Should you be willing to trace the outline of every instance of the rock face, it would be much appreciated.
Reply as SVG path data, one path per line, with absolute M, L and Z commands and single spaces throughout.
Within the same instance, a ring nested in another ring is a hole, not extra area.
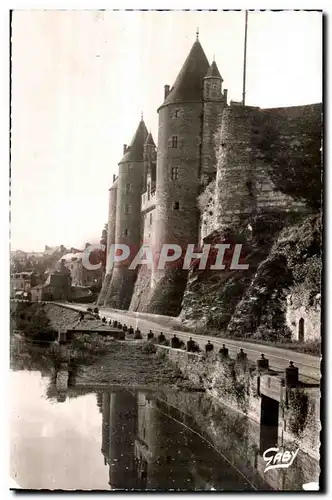
M 187 325 L 200 327 L 202 332 L 209 329 L 234 338 L 252 338 L 272 341 L 289 340 L 311 341 L 320 338 L 320 275 L 321 271 L 320 250 L 320 216 L 289 215 L 285 218 L 277 213 L 250 219 L 252 234 L 246 257 L 249 266 L 248 270 L 201 271 L 191 272 L 183 298 L 181 317 Z M 299 323 L 302 317 L 304 321 L 304 327 Z

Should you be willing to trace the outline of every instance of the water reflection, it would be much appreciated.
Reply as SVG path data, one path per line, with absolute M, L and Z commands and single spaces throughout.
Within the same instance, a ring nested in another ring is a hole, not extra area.
M 264 420 L 268 430 L 218 404 L 205 394 L 176 391 L 170 393 L 161 390 L 157 392 L 124 390 L 97 390 L 75 387 L 75 373 L 71 373 L 70 386 L 66 393 L 58 393 L 50 363 L 39 357 L 34 358 L 21 356 L 20 365 L 14 365 L 12 393 L 11 465 L 12 477 L 21 487 L 35 489 L 86 489 L 222 491 L 270 490 L 301 490 L 303 484 L 317 477 L 317 464 L 300 452 L 292 469 L 264 472 L 265 463 L 262 457 L 262 447 L 277 440 L 277 434 L 271 432 L 271 423 Z
M 171 416 L 156 395 L 140 393 L 136 394 L 129 391 L 103 392 L 102 411 L 103 416 L 102 431 L 102 452 L 105 458 L 105 462 L 109 467 L 109 485 L 114 489 L 165 490 L 189 490 L 193 491 L 202 490 L 249 490 L 253 489 L 249 482 L 231 466 L 197 434 L 183 423 L 177 420 Z

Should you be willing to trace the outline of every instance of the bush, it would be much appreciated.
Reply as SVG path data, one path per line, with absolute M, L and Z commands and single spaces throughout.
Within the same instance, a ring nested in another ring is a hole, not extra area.
M 156 347 L 153 343 L 149 342 L 148 342 L 144 344 L 142 348 L 142 352 L 146 354 L 153 354 L 157 352 L 157 348 Z

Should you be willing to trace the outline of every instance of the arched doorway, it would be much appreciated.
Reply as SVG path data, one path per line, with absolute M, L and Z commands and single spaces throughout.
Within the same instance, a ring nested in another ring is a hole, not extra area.
M 301 343 L 302 342 L 304 341 L 304 318 L 302 318 L 299 320 L 298 331 L 298 339 Z

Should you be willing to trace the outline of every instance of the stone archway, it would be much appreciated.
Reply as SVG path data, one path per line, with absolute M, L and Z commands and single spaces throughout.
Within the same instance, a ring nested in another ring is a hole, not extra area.
M 298 328 L 298 340 L 301 342 L 305 341 L 304 340 L 304 318 L 301 317 L 299 321 Z

